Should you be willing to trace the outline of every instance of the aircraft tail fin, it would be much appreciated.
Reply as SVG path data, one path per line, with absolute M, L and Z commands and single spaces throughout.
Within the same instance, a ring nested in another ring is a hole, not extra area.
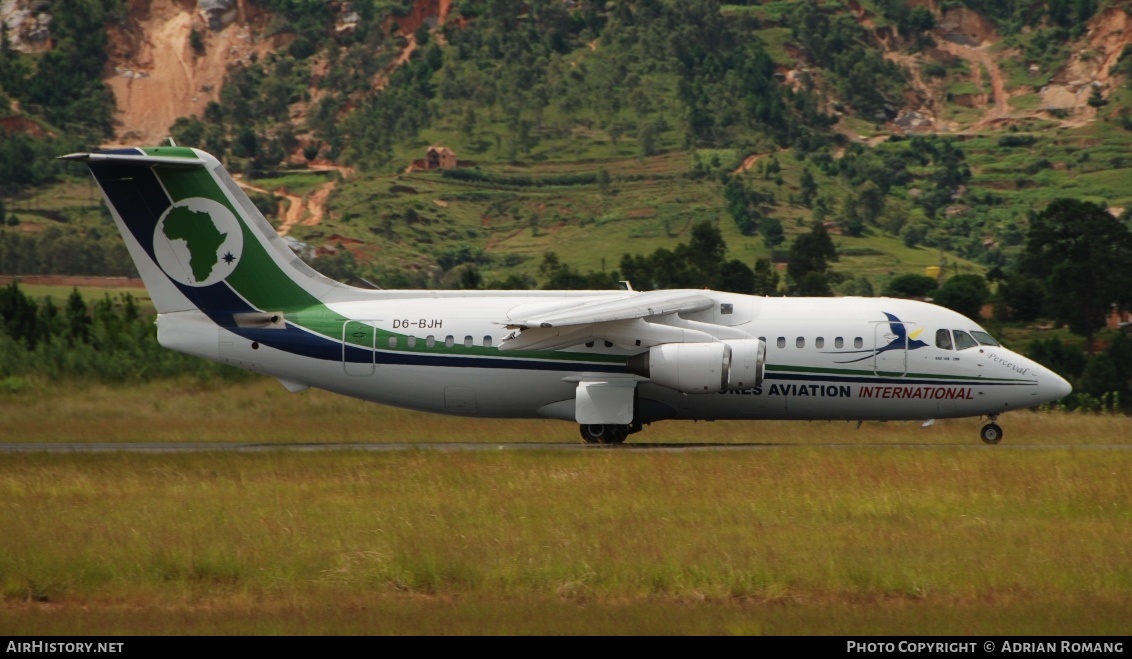
M 184 147 L 123 148 L 115 150 L 64 155 L 61 159 L 86 163 L 102 191 L 110 210 L 159 314 L 200 309 L 220 325 L 234 325 L 247 314 L 306 307 L 325 299 L 334 289 L 351 288 L 318 274 L 295 255 L 215 157 L 200 150 Z

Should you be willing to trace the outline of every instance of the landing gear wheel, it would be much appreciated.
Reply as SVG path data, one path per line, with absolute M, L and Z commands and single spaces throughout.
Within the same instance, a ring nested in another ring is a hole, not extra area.
M 583 439 L 586 443 L 611 444 L 618 444 L 623 443 L 629 433 L 627 426 L 612 424 L 582 424 L 580 427 L 580 432 Z
M 996 445 L 1003 439 L 1003 432 L 1001 427 L 994 423 L 988 423 L 982 427 L 980 434 L 983 442 L 989 445 Z

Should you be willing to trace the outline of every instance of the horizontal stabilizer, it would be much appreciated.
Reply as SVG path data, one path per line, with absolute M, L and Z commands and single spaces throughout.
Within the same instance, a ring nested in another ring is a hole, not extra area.
M 179 167 L 202 167 L 206 164 L 203 160 L 186 157 L 164 156 L 157 156 L 139 153 L 87 153 L 79 152 L 56 157 L 57 159 L 90 163 L 125 164 L 142 166 L 157 165 Z

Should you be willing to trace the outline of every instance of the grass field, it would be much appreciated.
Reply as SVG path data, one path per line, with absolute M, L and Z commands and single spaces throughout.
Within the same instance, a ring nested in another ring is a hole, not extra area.
M 991 448 L 977 442 L 977 420 L 943 421 L 926 430 L 912 424 L 785 423 L 660 423 L 632 439 L 650 443 L 767 443 L 749 450 L 642 451 L 637 449 L 433 450 L 438 442 L 574 442 L 577 430 L 564 422 L 466 420 L 400 411 L 315 392 L 290 395 L 269 381 L 220 388 L 169 384 L 137 390 L 77 385 L 47 397 L 41 389 L 0 396 L 0 442 L 72 441 L 415 442 L 421 448 L 392 452 L 14 453 L 0 459 L 0 621 L 9 634 L 926 634 L 1127 635 L 1132 586 L 1131 422 L 1124 417 L 1021 412 L 1003 416 L 1006 442 Z
M 192 379 L 158 382 L 146 387 L 124 387 L 99 384 L 69 383 L 62 392 L 58 383 L 30 378 L 17 393 L 0 393 L 0 443 L 180 442 L 191 443 L 445 443 L 449 442 L 534 443 L 581 441 L 575 425 L 564 421 L 531 419 L 503 421 L 438 415 L 373 404 L 314 389 L 292 394 L 270 378 L 259 378 L 237 385 L 211 384 Z M 687 443 L 858 444 L 941 444 L 965 446 L 979 444 L 978 429 L 986 420 L 973 419 L 938 420 L 931 428 L 921 428 L 919 422 L 866 422 L 858 431 L 855 422 L 718 421 L 714 422 L 669 421 L 652 424 L 629 442 L 668 444 Z M 1132 444 L 1132 420 L 1119 415 L 1091 416 L 1055 413 L 1014 412 L 1000 417 L 1007 443 L 1037 446 Z

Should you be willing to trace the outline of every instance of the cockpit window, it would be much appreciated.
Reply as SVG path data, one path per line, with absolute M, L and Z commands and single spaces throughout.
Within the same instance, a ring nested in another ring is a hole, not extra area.
M 947 350 L 951 350 L 953 348 L 950 331 L 946 329 L 939 329 L 936 333 L 936 347 Z
M 955 330 L 954 334 L 956 349 L 961 351 L 973 347 L 977 347 L 978 343 L 966 332 L 959 330 Z
M 972 331 L 971 334 L 981 345 L 1000 347 L 999 343 L 993 339 L 990 335 L 985 332 L 979 331 Z

